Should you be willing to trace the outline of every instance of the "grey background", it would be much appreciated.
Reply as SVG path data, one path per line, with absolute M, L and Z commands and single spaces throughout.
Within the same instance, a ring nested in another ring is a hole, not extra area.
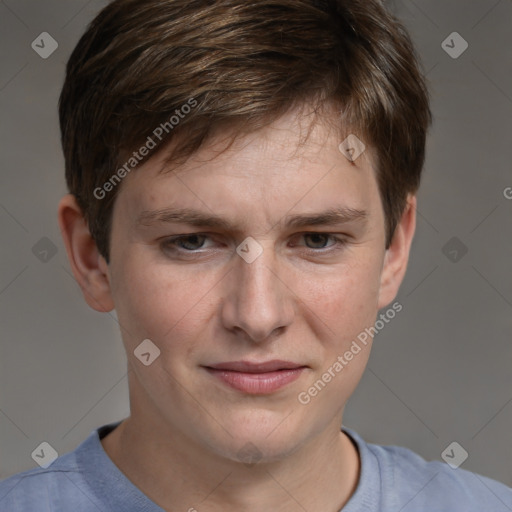
M 470 453 L 462 467 L 512 485 L 512 276 L 512 202 L 503 193 L 512 183 L 512 56 L 512 0 L 389 1 L 391 7 L 410 29 L 430 80 L 435 123 L 428 144 L 428 157 L 419 198 L 417 230 L 408 271 L 397 300 L 403 304 L 403 311 L 377 335 L 367 371 L 346 410 L 344 424 L 360 432 L 370 442 L 407 446 L 428 459 L 441 459 L 441 452 L 455 439 Z M 58 200 L 66 193 L 57 119 L 57 104 L 66 60 L 88 22 L 106 2 L 77 0 L 0 0 L 0 81 L 1 129 L 0 218 L 1 239 L 0 300 L 1 341 L 0 352 L 0 478 L 36 466 L 30 454 L 43 440 L 48 442 L 61 454 L 75 448 L 96 427 L 129 415 L 126 373 L 126 359 L 114 315 L 97 313 L 88 307 L 71 275 L 55 214 Z M 60 45 L 50 57 L 44 60 L 30 47 L 33 40 L 46 30 Z M 440 45 L 455 30 L 470 44 L 467 50 L 455 60 Z M 457 246 L 445 245 L 455 236 Z

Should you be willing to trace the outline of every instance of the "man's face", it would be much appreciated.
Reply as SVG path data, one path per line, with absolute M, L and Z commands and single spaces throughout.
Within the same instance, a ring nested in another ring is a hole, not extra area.
M 166 428 L 192 443 L 235 460 L 240 449 L 250 441 L 264 458 L 282 457 L 332 426 L 339 430 L 343 407 L 359 381 L 369 356 L 371 340 L 339 371 L 331 369 L 363 330 L 374 324 L 377 311 L 392 299 L 379 297 L 385 252 L 384 214 L 369 149 L 352 164 L 339 150 L 340 139 L 323 124 L 317 124 L 304 147 L 296 146 L 301 135 L 296 114 L 289 114 L 268 128 L 240 140 L 222 155 L 217 154 L 224 144 L 216 142 L 199 151 L 175 172 L 160 174 L 163 156 L 159 154 L 124 179 L 113 213 L 109 281 L 132 372 L 130 382 L 132 417 Z M 280 360 L 302 369 L 277 372 L 250 376 L 236 371 L 211 371 L 214 365 L 241 361 L 259 363 Z M 296 216 L 315 216 L 341 210 L 366 213 L 328 223 L 288 224 Z M 194 225 L 178 220 L 172 213 L 184 209 L 224 220 L 224 225 Z M 161 354 L 147 367 L 133 353 L 144 339 L 151 339 Z M 307 392 L 331 367 L 330 378 L 316 394 Z

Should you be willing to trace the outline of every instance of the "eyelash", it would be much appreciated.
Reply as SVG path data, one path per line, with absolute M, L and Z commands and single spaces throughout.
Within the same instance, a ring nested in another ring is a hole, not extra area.
M 203 237 L 211 239 L 207 234 L 197 233 L 189 233 L 191 234 L 177 236 L 166 239 L 161 243 L 162 249 L 169 249 L 186 254 L 194 255 L 195 254 L 200 254 L 201 248 L 194 250 L 188 250 L 178 245 L 181 241 L 189 239 L 193 237 Z M 302 236 L 312 236 L 317 235 L 326 237 L 327 239 L 331 238 L 335 243 L 329 246 L 316 249 L 306 247 L 306 252 L 311 252 L 317 254 L 326 254 L 340 249 L 347 244 L 347 240 L 331 234 L 322 232 L 307 232 L 299 234 Z

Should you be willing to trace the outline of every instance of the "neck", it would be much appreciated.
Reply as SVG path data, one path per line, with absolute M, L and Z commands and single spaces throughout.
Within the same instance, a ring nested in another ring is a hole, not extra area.
M 334 431 L 334 435 L 324 433 L 309 442 L 284 459 L 274 462 L 247 464 L 230 460 L 208 452 L 203 446 L 196 446 L 182 435 L 169 432 L 165 426 L 153 425 L 145 419 L 140 423 L 132 416 L 124 421 L 101 442 L 107 454 L 129 480 L 162 509 L 169 512 L 179 510 L 206 512 L 234 511 L 261 512 L 271 510 L 282 512 L 305 510 L 312 512 L 340 511 L 355 490 L 359 478 L 360 464 L 357 450 L 348 437 L 339 428 Z

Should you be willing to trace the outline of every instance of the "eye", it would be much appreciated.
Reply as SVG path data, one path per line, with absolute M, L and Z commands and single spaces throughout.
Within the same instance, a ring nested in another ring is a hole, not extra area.
M 205 234 L 197 233 L 190 233 L 192 234 L 181 235 L 165 239 L 160 244 L 163 251 L 170 253 L 181 254 L 183 256 L 190 256 L 194 255 L 207 254 L 207 249 L 214 249 L 215 243 L 211 237 Z M 328 233 L 316 232 L 298 234 L 299 238 L 304 240 L 306 249 L 313 253 L 322 254 L 340 249 L 346 244 L 346 240 Z M 305 247 L 303 243 L 299 243 L 293 245 Z M 210 244 L 205 244 L 210 240 Z M 330 239 L 333 243 L 329 244 Z
M 314 232 L 312 233 L 305 233 L 302 235 L 305 240 L 310 240 L 311 244 L 306 244 L 308 248 L 313 249 L 327 249 L 332 248 L 346 244 L 345 240 L 327 233 Z M 334 240 L 334 243 L 326 246 L 326 242 L 330 239 Z
M 206 235 L 198 234 L 190 234 L 188 235 L 180 236 L 165 240 L 162 243 L 163 248 L 168 249 L 174 249 L 183 250 L 186 252 L 192 252 L 204 248 L 204 241 L 208 238 Z

